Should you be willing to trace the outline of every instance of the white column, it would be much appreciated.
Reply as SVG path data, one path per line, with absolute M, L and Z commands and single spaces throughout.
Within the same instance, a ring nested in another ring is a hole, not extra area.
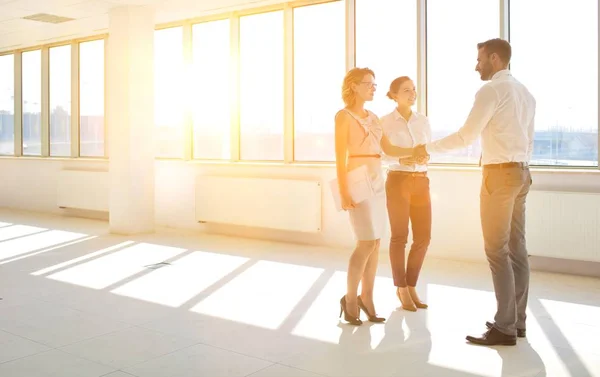
M 107 122 L 109 138 L 110 196 L 110 232 L 120 234 L 134 234 L 154 232 L 154 147 L 153 143 L 154 121 L 154 69 L 153 65 L 154 21 L 154 9 L 150 7 L 134 6 L 126 6 L 111 10 L 106 62 L 107 90 Z

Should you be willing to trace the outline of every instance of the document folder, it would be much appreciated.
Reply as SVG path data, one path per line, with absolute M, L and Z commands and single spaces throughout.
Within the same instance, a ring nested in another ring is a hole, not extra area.
M 347 173 L 347 179 L 348 189 L 354 203 L 357 204 L 374 196 L 374 190 L 368 169 L 366 165 L 363 165 L 352 170 Z M 338 180 L 337 178 L 330 181 L 330 186 L 332 193 L 335 206 L 338 211 L 342 211 L 341 202 L 341 198 L 339 190 Z

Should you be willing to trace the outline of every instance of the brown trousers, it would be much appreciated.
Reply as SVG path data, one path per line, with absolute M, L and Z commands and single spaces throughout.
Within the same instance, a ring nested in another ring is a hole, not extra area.
M 386 183 L 387 208 L 391 229 L 391 238 L 389 251 L 394 283 L 396 287 L 416 286 L 422 266 L 431 238 L 431 225 L 432 221 L 430 191 L 429 186 L 429 178 L 408 173 L 391 171 L 388 175 Z M 413 240 L 408 258 L 406 262 L 405 250 L 409 233 L 409 220 L 412 228 Z

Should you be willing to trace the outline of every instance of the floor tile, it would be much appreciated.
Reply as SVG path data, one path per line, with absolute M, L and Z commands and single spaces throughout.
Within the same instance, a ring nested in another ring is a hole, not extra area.
M 0 365 L 0 376 L 17 377 L 101 377 L 115 370 L 115 368 L 97 363 L 62 352 L 58 350 L 53 350 L 1 364 Z
M 127 372 L 139 377 L 189 377 L 208 376 L 231 377 L 241 377 L 246 376 L 272 365 L 272 363 L 262 360 L 242 355 L 205 345 L 196 345 L 161 357 L 148 362 L 124 369 Z
M 76 343 L 60 349 L 63 351 L 81 357 L 120 369 L 147 361 L 189 346 L 196 343 L 192 340 L 159 333 L 149 330 L 136 327 L 132 327 L 127 329 L 115 332 L 85 341 Z

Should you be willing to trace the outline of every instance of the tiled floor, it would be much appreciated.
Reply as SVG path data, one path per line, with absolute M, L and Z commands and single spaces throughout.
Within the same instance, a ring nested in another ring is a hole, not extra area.
M 215 377 L 219 376 L 286 377 L 341 376 L 532 376 L 600 376 L 600 279 L 533 272 L 527 338 L 519 340 L 517 347 L 479 347 L 466 344 L 464 335 L 484 332 L 484 322 L 493 317 L 495 302 L 487 265 L 427 259 L 419 288 L 430 309 L 411 313 L 398 309 L 386 255 L 382 255 L 376 291 L 377 311 L 388 318 L 386 324 L 368 324 L 356 328 L 338 321 L 338 302 L 344 291 L 346 263 L 349 251 L 164 231 L 151 235 L 130 238 L 107 235 L 107 223 L 0 210 L 0 377 Z

